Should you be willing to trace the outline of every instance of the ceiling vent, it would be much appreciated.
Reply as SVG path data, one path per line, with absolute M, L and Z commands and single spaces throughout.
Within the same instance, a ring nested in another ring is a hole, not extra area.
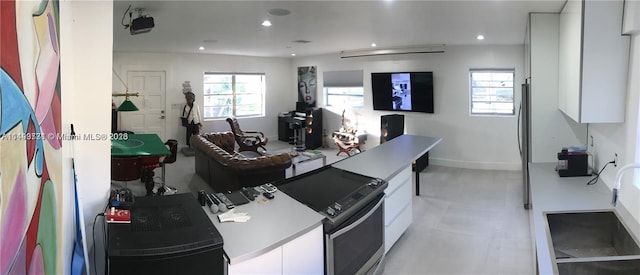
M 380 49 L 363 49 L 359 50 L 343 51 L 340 53 L 340 57 L 343 58 L 364 57 L 371 56 L 396 55 L 405 54 L 411 54 L 434 53 L 445 53 L 445 44 L 436 44 L 434 45 L 430 45 L 411 47 L 400 48 Z
M 285 16 L 290 14 L 291 12 L 291 11 L 286 9 L 274 8 L 269 10 L 268 13 L 275 16 Z

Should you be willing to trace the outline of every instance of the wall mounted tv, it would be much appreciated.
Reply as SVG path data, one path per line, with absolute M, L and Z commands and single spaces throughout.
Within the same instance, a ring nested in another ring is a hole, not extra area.
M 392 72 L 390 73 L 372 73 L 371 77 L 373 101 L 373 110 L 400 111 L 434 113 L 433 86 L 433 76 L 432 72 Z

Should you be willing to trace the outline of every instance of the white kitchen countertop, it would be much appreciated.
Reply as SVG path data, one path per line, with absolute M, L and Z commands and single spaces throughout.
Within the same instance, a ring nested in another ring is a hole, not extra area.
M 334 167 L 356 173 L 386 180 L 390 179 L 409 165 L 415 160 L 430 150 L 443 140 L 441 138 L 413 135 L 401 135 L 387 142 L 356 155 L 337 162 L 331 165 Z
M 206 206 L 204 210 L 223 237 L 225 251 L 232 265 L 261 255 L 295 239 L 322 225 L 323 216 L 295 200 L 282 192 L 278 191 L 274 194 L 275 198 L 264 204 L 259 203 L 258 200 L 263 198 L 261 194 L 254 201 L 235 207 L 236 213 L 245 212 L 251 216 L 250 220 L 244 223 L 230 222 L 220 223 L 217 218 L 217 214 L 212 214 Z
M 531 186 L 532 212 L 533 232 L 536 248 L 539 274 L 558 274 L 557 269 L 551 257 L 551 242 L 547 233 L 547 225 L 545 213 L 550 212 L 582 211 L 593 210 L 614 210 L 636 239 L 640 240 L 640 226 L 626 209 L 619 202 L 615 210 L 611 204 L 612 192 L 600 179 L 595 185 L 588 186 L 587 182 L 593 177 L 559 177 L 555 169 L 556 163 L 529 163 L 529 171 Z

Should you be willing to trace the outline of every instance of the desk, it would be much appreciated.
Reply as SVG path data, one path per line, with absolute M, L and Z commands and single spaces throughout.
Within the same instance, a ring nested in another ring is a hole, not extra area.
M 142 166 L 141 179 L 145 184 L 148 196 L 153 194 L 153 188 L 154 184 L 153 179 L 153 169 L 160 166 L 160 164 L 166 156 L 170 156 L 172 154 L 157 134 L 129 134 L 126 139 L 111 139 L 111 157 L 141 157 Z

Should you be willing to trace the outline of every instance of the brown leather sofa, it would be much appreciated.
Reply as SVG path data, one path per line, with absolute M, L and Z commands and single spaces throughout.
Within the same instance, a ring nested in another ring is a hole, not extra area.
M 275 181 L 281 180 L 285 178 L 285 170 L 292 165 L 291 157 L 288 153 L 284 153 L 265 156 L 251 157 L 246 157 L 234 150 L 235 146 L 234 134 L 230 132 L 221 132 L 217 133 L 207 133 L 199 135 L 193 135 L 190 140 L 191 144 L 195 152 L 195 167 L 196 173 L 202 178 L 217 192 L 221 192 L 238 190 L 244 187 L 251 187 Z

